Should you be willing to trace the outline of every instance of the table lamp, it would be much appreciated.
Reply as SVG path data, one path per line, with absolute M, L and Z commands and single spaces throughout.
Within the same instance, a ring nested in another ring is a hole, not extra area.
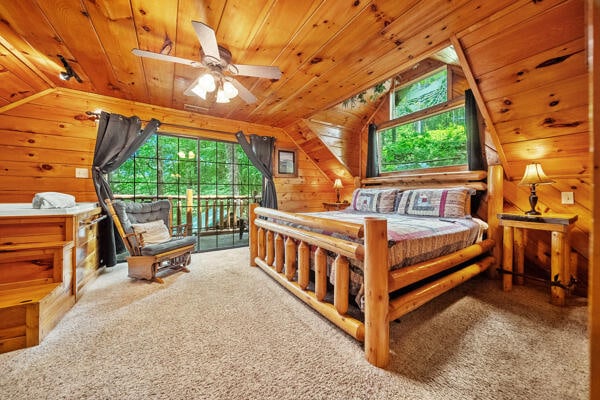
M 530 185 L 530 191 L 529 202 L 532 210 L 527 211 L 526 214 L 531 215 L 538 215 L 542 214 L 535 209 L 538 199 L 536 192 L 536 185 L 553 183 L 554 181 L 547 177 L 542 169 L 541 164 L 537 163 L 533 163 L 526 166 L 526 170 L 522 179 L 519 183 L 519 185 Z
M 337 178 L 334 182 L 333 187 L 336 191 L 337 200 L 335 201 L 338 203 L 340 203 L 340 189 L 344 187 L 343 186 L 341 180 L 342 179 Z

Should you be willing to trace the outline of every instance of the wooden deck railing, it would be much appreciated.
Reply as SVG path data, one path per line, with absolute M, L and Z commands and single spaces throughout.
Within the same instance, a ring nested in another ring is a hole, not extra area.
M 115 194 L 115 199 L 143 202 L 150 202 L 163 199 L 169 199 L 173 206 L 173 224 L 178 225 L 186 224 L 188 235 L 203 235 L 226 231 L 237 231 L 242 232 L 247 231 L 249 211 L 249 205 L 260 201 L 260 196 L 220 196 L 214 195 L 210 196 L 198 195 L 194 196 L 192 192 L 188 191 L 187 195 L 163 196 L 137 195 L 121 195 Z

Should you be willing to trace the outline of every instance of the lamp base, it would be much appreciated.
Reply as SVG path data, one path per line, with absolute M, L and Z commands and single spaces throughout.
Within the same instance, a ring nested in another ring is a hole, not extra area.
M 531 184 L 530 188 L 530 192 L 529 201 L 531 208 L 529 211 L 525 212 L 526 215 L 541 215 L 541 213 L 535 210 L 535 208 L 537 204 L 538 198 L 536 194 L 536 186 L 535 184 Z

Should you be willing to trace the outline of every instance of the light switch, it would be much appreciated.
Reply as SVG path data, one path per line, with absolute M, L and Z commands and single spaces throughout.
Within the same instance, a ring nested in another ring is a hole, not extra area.
M 89 178 L 88 168 L 76 168 L 75 171 L 75 177 L 78 178 Z
M 562 205 L 563 204 L 574 204 L 574 199 L 573 192 L 561 192 Z

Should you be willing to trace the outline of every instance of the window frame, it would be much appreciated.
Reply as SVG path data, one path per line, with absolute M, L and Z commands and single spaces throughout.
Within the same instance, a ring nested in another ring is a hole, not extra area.
M 465 106 L 465 96 L 452 97 L 452 89 L 451 91 L 452 80 L 451 76 L 452 70 L 449 65 L 446 65 L 428 72 L 405 83 L 400 86 L 394 88 L 389 95 L 389 111 L 390 119 L 395 107 L 395 93 L 399 90 L 422 80 L 426 79 L 444 69 L 447 71 L 447 83 L 446 87 L 447 95 L 447 101 L 435 105 L 394 119 L 391 119 L 377 126 L 376 134 L 377 140 L 377 160 L 379 172 L 379 176 L 384 177 L 433 173 L 456 171 L 468 171 L 468 161 L 462 164 L 447 166 L 383 172 L 381 162 L 381 153 L 380 132 L 390 128 L 411 123 L 451 111 Z

